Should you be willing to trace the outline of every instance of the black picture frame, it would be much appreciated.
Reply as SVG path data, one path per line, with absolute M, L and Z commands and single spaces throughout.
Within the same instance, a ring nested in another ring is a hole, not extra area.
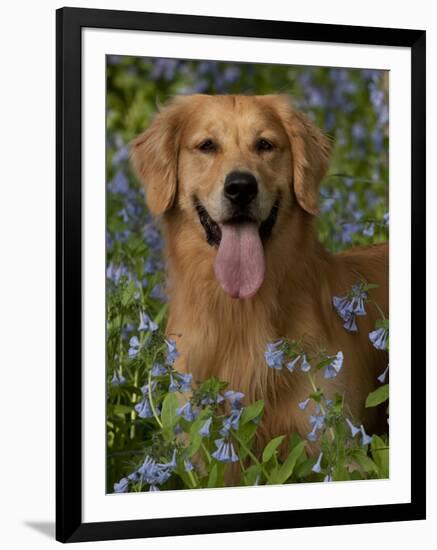
M 425 403 L 425 79 L 426 32 L 421 30 L 414 30 L 227 18 L 73 8 L 61 8 L 56 13 L 57 173 L 57 243 L 56 374 L 56 540 L 70 542 L 164 536 L 317 526 L 399 521 L 425 519 L 426 512 Z M 411 361 L 414 366 L 411 388 L 412 412 L 411 503 L 254 513 L 91 523 L 82 523 L 81 365 L 82 349 L 82 297 L 81 274 L 82 267 L 81 162 L 82 131 L 81 76 L 82 56 L 81 33 L 83 28 L 119 29 L 325 42 L 403 47 L 411 49 L 412 163 L 411 174 L 412 214 L 412 335 Z

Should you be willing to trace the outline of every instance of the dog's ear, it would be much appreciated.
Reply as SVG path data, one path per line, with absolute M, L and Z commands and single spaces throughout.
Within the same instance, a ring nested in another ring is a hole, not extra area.
M 132 163 L 145 188 L 147 205 L 152 215 L 159 215 L 170 209 L 175 199 L 177 188 L 177 168 L 179 144 L 179 139 L 183 116 L 183 109 L 180 101 L 173 100 L 156 115 L 148 129 L 131 142 L 130 146 Z
M 291 144 L 293 168 L 293 185 L 295 195 L 299 204 L 304 210 L 313 215 L 318 214 L 318 196 L 319 184 L 327 172 L 332 147 L 332 143 L 328 138 L 308 117 L 294 109 L 289 98 L 285 96 L 276 96 L 275 101 L 276 109 L 283 123 Z

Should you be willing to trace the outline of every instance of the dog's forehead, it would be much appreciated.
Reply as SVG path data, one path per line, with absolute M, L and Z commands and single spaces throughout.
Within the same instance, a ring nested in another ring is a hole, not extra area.
M 193 104 L 187 122 L 187 129 L 190 134 L 199 132 L 227 134 L 236 129 L 244 130 L 254 132 L 261 132 L 268 129 L 281 131 L 282 126 L 279 118 L 271 108 L 263 102 L 259 101 L 256 96 L 243 96 L 230 95 L 226 96 L 207 96 L 193 99 Z

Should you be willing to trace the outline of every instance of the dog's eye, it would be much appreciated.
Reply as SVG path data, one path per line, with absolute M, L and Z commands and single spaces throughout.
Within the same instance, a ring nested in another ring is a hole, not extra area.
M 213 140 L 209 139 L 203 141 L 198 147 L 199 150 L 206 153 L 210 153 L 216 151 L 217 147 Z
M 259 152 L 267 151 L 271 151 L 274 147 L 272 143 L 266 139 L 262 138 L 256 142 L 256 150 Z

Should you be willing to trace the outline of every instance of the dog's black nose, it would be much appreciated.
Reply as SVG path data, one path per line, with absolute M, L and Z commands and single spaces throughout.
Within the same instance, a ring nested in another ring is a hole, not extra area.
M 258 192 L 258 186 L 256 178 L 250 172 L 243 172 L 236 171 L 229 173 L 226 177 L 224 187 L 224 194 L 231 202 L 239 206 L 244 206 L 250 203 L 256 196 Z

